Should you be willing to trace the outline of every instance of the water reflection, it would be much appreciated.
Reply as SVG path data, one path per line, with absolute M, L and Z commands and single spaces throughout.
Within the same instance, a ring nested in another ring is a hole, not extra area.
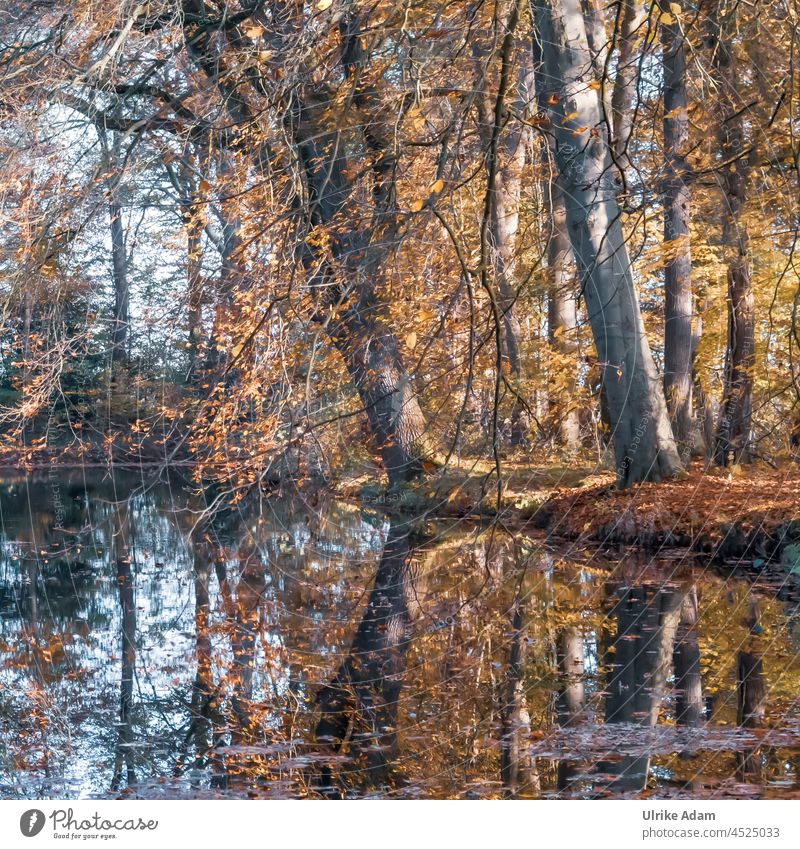
M 359 796 L 502 797 L 648 795 L 778 795 L 797 792 L 800 728 L 797 611 L 767 590 L 687 563 L 546 547 L 541 539 L 458 524 L 436 525 L 409 517 L 395 519 L 316 496 L 313 505 L 298 496 L 234 506 L 209 518 L 189 483 L 175 479 L 155 485 L 123 474 L 93 478 L 78 472 L 60 478 L 29 476 L 0 483 L 0 795 L 7 797 L 117 795 L 271 797 Z
M 349 652 L 331 681 L 320 690 L 317 697 L 321 715 L 316 727 L 316 739 L 331 746 L 335 752 L 341 752 L 347 741 L 351 757 L 348 770 L 365 790 L 404 781 L 402 775 L 391 775 L 398 760 L 397 715 L 413 622 L 418 613 L 413 562 L 413 528 L 406 521 L 395 520 L 391 523 L 364 613 Z M 334 786 L 333 769 L 324 765 L 322 773 L 322 790 L 327 795 L 340 795 Z
M 605 722 L 638 724 L 645 727 L 656 726 L 669 672 L 669 667 L 683 599 L 683 593 L 675 587 L 646 585 L 622 586 L 614 588 L 616 599 L 612 614 L 617 624 L 617 635 L 607 648 L 608 683 L 605 704 Z M 608 790 L 643 790 L 649 774 L 650 758 L 644 753 L 640 755 L 604 761 L 599 766 L 600 772 L 612 776 Z

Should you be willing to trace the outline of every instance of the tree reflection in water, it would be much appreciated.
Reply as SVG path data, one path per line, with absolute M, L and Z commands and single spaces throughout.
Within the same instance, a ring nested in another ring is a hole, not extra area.
M 396 519 L 391 524 L 366 607 L 349 652 L 331 682 L 322 688 L 317 697 L 321 715 L 316 727 L 316 739 L 340 753 L 347 747 L 352 759 L 348 777 L 367 789 L 403 782 L 403 776 L 395 768 L 398 760 L 397 739 L 397 716 L 413 622 L 417 614 L 414 582 L 412 526 L 405 521 Z M 323 765 L 321 790 L 328 796 L 340 792 L 334 786 L 334 771 Z
M 0 791 L 12 797 L 105 795 L 267 797 L 363 796 L 506 797 L 636 795 L 778 795 L 798 790 L 798 691 L 800 684 L 795 608 L 737 577 L 637 557 L 545 547 L 541 539 L 463 523 L 425 524 L 321 499 L 312 507 L 296 497 L 228 508 L 197 524 L 203 505 L 185 481 L 144 488 L 120 476 L 87 482 L 77 473 L 59 484 L 64 527 L 56 528 L 49 479 L 34 476 L 0 485 L 3 519 L 0 560 Z M 768 733 L 766 742 L 753 743 L 753 732 Z
M 675 587 L 646 585 L 614 587 L 615 601 L 612 614 L 617 624 L 617 634 L 607 649 L 608 680 L 605 707 L 606 724 L 625 723 L 649 727 L 656 726 L 670 668 L 670 663 L 684 594 Z M 608 790 L 632 791 L 644 789 L 649 773 L 650 757 L 645 753 L 641 756 L 623 757 L 601 761 L 599 771 L 610 776 Z

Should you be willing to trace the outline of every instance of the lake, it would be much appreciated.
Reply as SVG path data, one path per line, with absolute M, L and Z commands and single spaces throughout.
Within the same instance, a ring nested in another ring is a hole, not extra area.
M 678 550 L 654 558 L 637 551 L 602 551 L 567 542 L 548 543 L 538 531 L 389 515 L 370 505 L 338 501 L 322 493 L 273 495 L 207 512 L 212 497 L 178 475 L 152 480 L 139 473 L 76 470 L 7 475 L 0 481 L 0 797 L 5 798 L 313 798 L 682 797 L 693 798 L 797 796 L 800 783 L 800 615 L 794 591 L 731 573 Z

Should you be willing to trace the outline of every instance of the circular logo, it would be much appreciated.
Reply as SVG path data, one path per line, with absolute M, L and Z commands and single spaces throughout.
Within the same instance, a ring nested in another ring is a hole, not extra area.
M 29 837 L 33 837 L 39 834 L 42 830 L 45 824 L 46 819 L 45 815 L 41 810 L 35 809 L 30 809 L 22 814 L 20 821 L 20 829 L 23 835 Z

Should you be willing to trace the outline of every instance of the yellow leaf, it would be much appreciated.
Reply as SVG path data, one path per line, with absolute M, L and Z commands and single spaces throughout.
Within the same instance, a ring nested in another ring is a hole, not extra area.
M 405 341 L 407 347 L 413 350 L 416 345 L 417 340 L 417 336 L 416 332 L 412 331 L 407 334 Z
M 670 3 L 669 6 L 670 10 L 677 20 L 679 18 L 682 12 L 682 6 L 678 3 Z
M 670 13 L 665 11 L 661 13 L 660 17 L 660 21 L 662 25 L 669 26 L 675 23 L 675 19 Z
M 329 8 L 332 4 L 332 0 L 320 0 L 317 4 L 317 8 L 319 11 L 323 11 Z
M 588 88 L 592 90 L 601 90 L 601 82 L 598 80 L 591 80 L 587 85 Z
M 429 188 L 430 192 L 437 194 L 441 192 L 444 187 L 444 179 L 437 179 Z
M 417 212 L 421 211 L 425 202 L 421 199 L 413 201 L 410 207 L 411 212 Z

